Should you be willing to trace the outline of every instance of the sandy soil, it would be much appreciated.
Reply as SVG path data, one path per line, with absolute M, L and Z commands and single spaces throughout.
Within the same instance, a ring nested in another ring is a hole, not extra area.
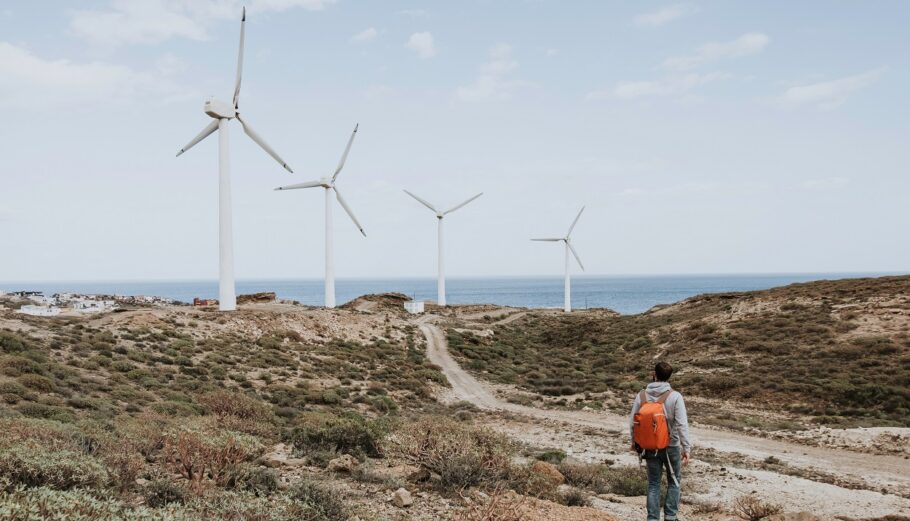
M 820 515 L 864 518 L 892 514 L 910 515 L 910 463 L 900 455 L 890 456 L 860 453 L 836 448 L 823 448 L 705 428 L 692 428 L 696 462 L 687 469 L 696 480 L 690 497 L 699 501 L 729 503 L 739 496 L 751 493 L 784 506 L 787 511 L 810 511 Z M 491 425 L 532 446 L 560 448 L 581 461 L 601 461 L 608 459 L 631 464 L 637 462 L 635 455 L 627 451 L 627 417 L 603 412 L 540 409 L 506 402 L 500 399 L 489 385 L 479 381 L 460 367 L 448 352 L 445 334 L 435 323 L 439 318 L 428 314 L 415 320 L 427 339 L 428 358 L 442 369 L 452 386 L 441 399 L 448 401 L 468 401 L 485 410 L 508 414 L 490 421 Z M 857 490 L 808 479 L 735 465 L 736 460 L 758 462 L 772 456 L 783 462 L 797 475 L 802 471 L 811 476 L 832 475 L 861 486 L 864 490 Z M 628 518 L 640 516 L 643 498 L 610 498 L 605 499 L 609 512 Z M 729 457 L 731 464 L 698 462 L 698 447 L 711 449 Z

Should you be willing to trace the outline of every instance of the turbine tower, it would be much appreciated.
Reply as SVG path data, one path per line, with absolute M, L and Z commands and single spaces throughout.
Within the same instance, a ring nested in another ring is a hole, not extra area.
M 333 242 L 333 230 L 332 203 L 333 195 L 337 197 L 338 202 L 350 217 L 361 233 L 366 236 L 365 232 L 348 205 L 337 188 L 336 181 L 344 165 L 359 126 L 355 124 L 355 128 L 352 133 L 338 165 L 331 177 L 324 177 L 319 180 L 275 188 L 279 191 L 306 188 L 321 187 L 325 188 L 325 308 L 334 308 L 336 304 L 335 295 L 334 261 Z
M 585 208 L 583 206 L 572 223 L 565 237 L 561 238 L 546 238 L 530 239 L 533 241 L 556 242 L 565 242 L 565 269 L 564 292 L 564 312 L 571 312 L 571 295 L 570 272 L 570 259 L 569 255 L 570 251 L 574 256 L 583 271 L 584 267 L 578 254 L 571 242 L 571 234 Z
M 443 220 L 446 215 L 465 206 L 476 199 L 480 197 L 483 193 L 478 194 L 448 210 L 444 211 L 439 211 L 427 201 L 408 191 L 403 190 L 409 195 L 428 208 L 435 213 L 438 221 L 438 259 L 437 304 L 440 306 L 446 306 L 445 276 L 444 271 L 444 253 L 443 230 Z
M 232 119 L 237 119 L 241 124 L 245 133 L 289 172 L 293 172 L 284 160 L 254 131 L 246 120 L 241 117 L 239 110 L 239 97 L 242 73 L 246 14 L 244 7 L 241 22 L 240 40 L 236 78 L 232 105 L 212 98 L 204 103 L 204 112 L 214 120 L 176 154 L 179 156 L 213 133 L 218 129 L 219 135 L 219 255 L 220 259 L 219 270 L 219 310 L 224 311 L 232 311 L 236 309 L 236 298 L 234 278 L 232 218 L 232 205 L 229 164 L 229 145 L 228 122 Z

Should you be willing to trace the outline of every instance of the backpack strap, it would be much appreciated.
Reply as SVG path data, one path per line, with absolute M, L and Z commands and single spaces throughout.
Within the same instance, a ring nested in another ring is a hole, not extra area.
M 640 405 L 645 405 L 643 404 L 648 403 L 647 397 L 646 390 L 642 390 L 640 393 L 639 398 Z
M 659 402 L 662 406 L 665 402 L 674 391 L 671 389 L 661 394 L 657 401 L 658 404 Z

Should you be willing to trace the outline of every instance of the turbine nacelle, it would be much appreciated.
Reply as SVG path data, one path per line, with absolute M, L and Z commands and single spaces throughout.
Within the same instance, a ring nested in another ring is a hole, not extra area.
M 235 107 L 229 104 L 216 99 L 210 99 L 205 102 L 204 107 L 204 112 L 211 117 L 217 119 L 232 119 L 236 117 L 237 111 Z

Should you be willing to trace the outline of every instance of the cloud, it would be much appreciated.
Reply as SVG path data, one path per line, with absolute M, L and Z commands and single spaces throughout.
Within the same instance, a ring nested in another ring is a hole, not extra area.
M 528 83 L 508 78 L 519 67 L 519 63 L 512 56 L 512 47 L 507 44 L 498 44 L 490 49 L 488 60 L 480 66 L 478 77 L 469 85 L 459 87 L 456 91 L 456 97 L 463 101 L 482 101 L 494 99 L 509 99 L 514 89 Z
M 370 27 L 354 35 L 351 39 L 352 42 L 357 43 L 362 43 L 370 41 L 376 38 L 378 32 L 374 27 Z
M 559 51 L 555 48 L 547 48 L 545 52 L 545 56 L 548 57 L 553 57 L 557 55 L 558 55 Z
M 436 53 L 433 36 L 430 32 L 419 32 L 411 35 L 406 45 L 406 47 L 416 52 L 418 56 L 424 59 L 432 58 Z
M 78 63 L 63 59 L 50 60 L 39 57 L 27 49 L 5 42 L 0 42 L 0 107 L 22 109 L 49 109 L 61 107 L 82 108 L 99 103 L 109 104 L 127 102 L 142 96 L 152 97 L 164 101 L 184 97 L 189 93 L 172 82 L 162 70 L 177 67 L 176 62 L 166 57 L 162 59 L 155 72 L 139 72 L 125 66 L 101 62 Z
M 844 104 L 850 95 L 876 82 L 886 71 L 885 66 L 862 73 L 838 79 L 790 87 L 781 95 L 776 100 L 780 105 L 792 107 L 806 105 L 814 105 L 820 110 L 832 110 Z
M 613 88 L 591 92 L 586 95 L 586 100 L 595 100 L 615 98 L 630 99 L 651 96 L 666 96 L 678 94 L 715 82 L 733 78 L 729 73 L 714 72 L 704 74 L 692 73 L 670 76 L 656 80 L 618 82 Z
M 640 14 L 634 17 L 635 24 L 640 26 L 655 27 L 662 26 L 685 15 L 694 12 L 694 8 L 686 4 L 676 4 L 666 6 L 655 11 Z
M 75 35 L 97 45 L 112 46 L 135 44 L 155 44 L 174 38 L 183 38 L 195 40 L 204 40 L 208 38 L 208 27 L 214 21 L 239 18 L 243 4 L 242 0 L 143 0 L 139 1 L 123 0 L 112 0 L 107 8 L 96 10 L 74 10 L 71 15 L 70 28 Z M 336 0 L 253 0 L 248 3 L 250 12 L 278 12 L 297 7 L 313 11 L 321 10 Z
M 665 69 L 681 71 L 692 69 L 724 59 L 740 57 L 758 54 L 765 48 L 770 41 L 769 37 L 762 33 L 747 33 L 732 41 L 719 43 L 707 43 L 699 47 L 695 53 L 691 55 L 668 58 L 662 65 Z

